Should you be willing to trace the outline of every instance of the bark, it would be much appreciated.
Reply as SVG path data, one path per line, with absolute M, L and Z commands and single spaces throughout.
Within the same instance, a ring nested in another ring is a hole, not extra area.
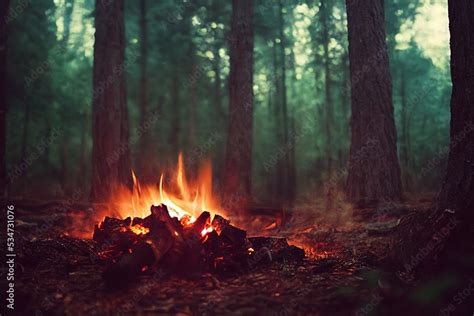
M 321 0 L 320 12 L 321 16 L 322 32 L 322 38 L 324 54 L 324 62 L 325 84 L 325 123 L 326 145 L 326 155 L 327 171 L 330 178 L 332 171 L 332 108 L 331 87 L 332 89 L 331 80 L 330 66 L 329 51 L 329 23 L 330 9 L 327 0 Z
M 350 0 L 346 0 L 348 24 L 349 55 L 350 63 L 352 112 L 351 127 L 352 131 L 347 184 L 347 198 L 362 207 L 382 201 L 396 201 L 402 198 L 401 178 L 396 145 L 396 133 L 393 110 L 392 95 L 392 87 L 387 48 L 385 41 L 384 10 L 382 0 L 369 0 L 356 3 Z
M 171 98 L 170 106 L 172 107 L 171 118 L 171 132 L 169 135 L 168 142 L 172 149 L 173 153 L 173 157 L 177 157 L 180 147 L 179 141 L 180 129 L 180 78 L 179 74 L 177 70 L 175 70 L 172 77 Z M 178 61 L 174 60 L 175 67 L 179 67 L 178 65 Z
M 470 0 L 448 0 L 450 26 L 451 68 L 452 91 L 451 99 L 450 145 L 447 166 L 437 207 L 428 219 L 423 220 L 427 223 L 421 227 L 413 226 L 406 230 L 402 231 L 404 239 L 399 243 L 397 252 L 402 259 L 402 264 L 409 265 L 412 271 L 418 275 L 428 277 L 444 275 L 454 272 L 463 278 L 469 279 L 472 272 L 472 259 L 473 254 L 472 241 L 474 237 L 474 130 L 474 53 L 474 3 Z M 413 265 L 413 258 L 419 258 L 420 252 L 424 256 Z M 428 245 L 435 245 L 426 253 L 422 253 Z
M 0 35 L 0 197 L 5 196 L 6 192 L 7 183 L 6 160 L 6 135 L 7 131 L 6 126 L 6 117 L 8 108 L 7 103 L 7 40 L 8 36 L 6 19 L 7 19 L 9 7 L 9 0 L 0 2 L 0 14 L 1 18 Z
M 63 107 L 60 113 L 61 121 L 63 125 L 59 146 L 59 159 L 60 163 L 59 172 L 59 180 L 62 191 L 65 192 L 67 191 L 67 180 L 70 173 L 68 163 L 68 147 L 70 135 L 69 135 L 67 123 L 67 116 L 66 109 Z M 61 43 L 64 50 L 68 43 L 70 36 L 70 28 L 72 19 L 72 15 L 74 7 L 74 0 L 67 0 L 65 3 L 65 8 L 63 18 L 63 29 L 64 27 L 63 37 Z
M 112 1 L 104 0 L 97 0 L 95 11 L 95 29 L 96 27 L 94 50 L 93 82 L 94 92 L 92 109 L 93 121 L 92 177 L 91 190 L 91 201 L 96 202 L 104 202 L 111 198 L 118 185 L 130 187 L 131 183 L 130 168 L 128 113 L 126 98 L 126 91 L 124 71 L 125 48 L 124 31 L 123 0 Z
M 26 157 L 28 144 L 29 136 L 29 132 L 30 112 L 30 104 L 26 101 L 24 105 L 23 122 L 22 138 L 21 147 L 20 158 L 22 162 Z
M 190 106 L 189 117 L 189 148 L 193 148 L 196 144 L 196 121 L 197 99 L 197 80 L 192 80 L 189 89 Z M 196 62 L 193 62 L 191 69 L 191 76 L 197 79 L 198 73 L 198 66 Z
M 149 175 L 150 160 L 148 148 L 150 144 L 150 131 L 144 129 L 148 114 L 148 80 L 147 71 L 148 49 L 148 31 L 146 13 L 146 0 L 140 0 L 139 6 L 140 10 L 139 26 L 140 34 L 140 58 L 139 62 L 140 72 L 139 102 L 139 111 L 140 115 L 139 124 L 144 131 L 140 138 L 139 144 L 140 146 L 139 167 L 142 175 Z
M 214 85 L 214 108 L 216 121 L 215 123 L 217 131 L 219 130 L 223 119 L 222 102 L 221 83 L 221 76 L 220 69 L 221 59 L 219 53 L 220 46 L 217 41 L 217 31 L 215 31 L 214 56 L 213 64 L 213 68 L 215 76 Z
M 350 113 L 349 115 L 350 110 L 348 106 L 349 102 L 348 97 L 349 92 L 347 88 L 349 83 L 348 58 L 347 52 L 344 52 L 341 57 L 341 66 L 342 80 L 341 91 L 342 91 L 340 100 L 341 104 L 342 121 L 341 124 L 342 139 L 345 140 L 347 134 L 348 136 L 350 132 L 349 127 L 349 121 Z M 339 160 L 339 165 L 343 166 L 347 160 L 348 144 L 344 140 L 340 147 Z
M 451 40 L 451 74 L 453 87 L 451 101 L 450 148 L 446 172 L 440 196 L 440 211 L 448 208 L 456 212 L 458 218 L 463 224 L 473 227 L 474 218 L 474 112 L 474 4 L 471 0 L 448 0 Z
M 231 207 L 244 209 L 251 203 L 251 178 L 252 154 L 253 85 L 253 0 L 232 0 L 232 13 L 230 55 L 229 94 L 229 126 L 226 150 L 226 162 L 224 184 L 224 199 L 231 199 L 238 203 L 232 203 Z
M 79 175 L 78 180 L 78 185 L 82 190 L 86 191 L 87 185 L 86 180 L 86 176 L 88 172 L 88 164 L 87 141 L 87 132 L 89 124 L 89 115 L 86 110 L 82 113 L 81 128 L 80 155 Z
M 403 167 L 403 182 L 406 190 L 409 190 L 410 186 L 410 166 L 411 168 L 410 160 L 409 123 L 408 115 L 409 113 L 407 96 L 406 87 L 407 86 L 406 79 L 406 73 L 405 69 L 403 65 L 401 65 L 400 87 L 401 107 L 401 146 L 400 150 L 401 154 L 401 163 Z

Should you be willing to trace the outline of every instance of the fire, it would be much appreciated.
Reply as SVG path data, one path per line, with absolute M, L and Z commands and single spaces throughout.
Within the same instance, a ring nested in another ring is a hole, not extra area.
M 181 152 L 178 157 L 177 165 L 177 169 L 162 173 L 158 182 L 154 185 L 142 185 L 132 169 L 133 191 L 122 189 L 113 199 L 110 204 L 116 205 L 118 212 L 118 216 L 123 219 L 129 217 L 139 217 L 143 218 L 150 214 L 150 205 L 165 204 L 168 208 L 170 215 L 179 219 L 181 223 L 185 226 L 193 223 L 201 212 L 207 211 L 214 215 L 219 207 L 212 194 L 212 168 L 209 161 L 203 164 L 199 170 L 195 179 L 189 180 L 186 174 L 184 160 Z M 203 236 L 212 231 L 213 227 L 207 227 L 202 233 Z M 144 233 L 140 228 L 130 228 L 136 233 Z
M 130 230 L 133 232 L 138 235 L 143 234 L 147 234 L 150 230 L 148 228 L 141 226 L 143 225 L 137 224 L 132 226 L 131 225 Z

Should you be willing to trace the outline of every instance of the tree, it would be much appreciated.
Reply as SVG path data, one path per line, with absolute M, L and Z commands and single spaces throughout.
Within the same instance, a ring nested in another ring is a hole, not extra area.
M 330 39 L 329 30 L 329 21 L 331 14 L 331 3 L 326 0 L 321 0 L 320 6 L 320 10 L 322 30 L 322 41 L 324 53 L 324 70 L 325 76 L 324 80 L 325 84 L 325 119 L 326 149 L 326 167 L 330 178 L 332 171 L 332 139 L 331 135 L 332 125 L 332 101 L 331 90 L 332 86 L 331 77 L 331 70 L 330 65 L 331 61 L 329 55 L 329 43 Z
M 346 0 L 346 7 L 347 11 L 351 88 L 352 115 L 351 120 L 351 142 L 347 183 L 347 196 L 349 200 L 361 206 L 382 201 L 393 201 L 402 199 L 401 179 L 396 144 L 396 133 L 393 110 L 392 95 L 392 87 L 387 48 L 385 40 L 384 13 L 383 0 L 370 0 L 363 2 L 354 3 L 354 1 Z
M 0 196 L 4 196 L 6 192 L 7 179 L 6 164 L 6 125 L 7 103 L 6 89 L 7 83 L 7 21 L 9 5 L 9 0 L 5 1 L 2 1 L 0 5 L 0 15 L 1 19 L 0 32 Z
M 146 124 L 148 112 L 148 76 L 147 72 L 148 64 L 148 37 L 147 8 L 146 0 L 140 0 L 139 7 L 139 21 L 140 43 L 140 58 L 139 62 L 140 72 L 140 80 L 138 96 L 139 112 L 139 125 L 143 128 Z M 140 149 L 139 164 L 141 173 L 145 175 L 149 173 L 150 160 L 148 147 L 150 143 L 150 133 L 147 129 L 140 137 Z
M 451 41 L 451 74 L 453 87 L 451 101 L 450 148 L 446 172 L 440 195 L 440 209 L 442 213 L 446 209 L 450 209 L 455 212 L 462 225 L 473 226 L 474 215 L 473 211 L 474 205 L 474 98 L 474 79 L 472 75 L 474 67 L 474 56 L 472 52 L 474 48 L 474 24 L 472 19 L 474 14 L 474 3 L 469 0 L 448 0 Z
M 227 139 L 224 185 L 224 199 L 231 199 L 239 204 L 234 206 L 245 208 L 251 201 L 252 134 L 253 96 L 253 0 L 232 0 L 232 16 L 230 42 L 230 63 L 229 86 L 229 127 Z
M 93 82 L 93 128 L 92 171 L 91 200 L 95 202 L 104 201 L 111 197 L 118 185 L 130 186 L 130 169 L 128 113 L 125 93 L 124 62 L 124 48 L 125 50 L 123 0 L 112 1 L 104 0 L 97 0 L 95 10 L 95 25 L 96 29 L 94 49 Z
M 65 191 L 67 190 L 67 182 L 68 176 L 70 172 L 68 164 L 68 144 L 70 140 L 70 137 L 68 129 L 70 123 L 67 118 L 67 113 L 69 109 L 63 106 L 61 110 L 61 120 L 63 127 L 62 126 L 63 133 L 62 131 L 59 147 L 59 158 L 60 162 L 59 173 L 59 180 L 62 190 Z M 63 20 L 63 36 L 60 44 L 65 51 L 68 44 L 70 36 L 70 30 L 74 5 L 74 0 L 66 0 L 65 5 Z

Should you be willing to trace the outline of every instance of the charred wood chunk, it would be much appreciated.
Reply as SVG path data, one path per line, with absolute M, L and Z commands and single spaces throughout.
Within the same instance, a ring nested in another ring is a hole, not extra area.
M 151 247 L 148 243 L 143 241 L 138 243 L 131 249 L 129 253 L 124 254 L 117 262 L 112 262 L 106 269 L 103 274 L 106 285 L 110 287 L 122 287 L 137 279 L 141 271 L 152 265 L 155 261 L 155 256 Z
M 206 226 L 210 225 L 210 213 L 206 211 L 202 212 L 195 222 L 188 226 L 187 230 L 193 233 L 194 234 L 198 234 L 200 235 L 202 231 L 206 228 Z
M 247 244 L 246 231 L 240 229 L 232 225 L 228 225 L 221 231 L 220 236 L 222 240 L 233 245 L 237 247 L 241 247 L 243 248 L 247 246 Z
M 300 261 L 304 259 L 305 255 L 305 254 L 304 250 L 300 248 L 293 245 L 289 245 L 291 246 L 284 248 L 279 251 L 275 253 L 275 261 L 289 260 L 294 261 Z
M 146 236 L 146 241 L 150 246 L 154 254 L 156 262 L 159 262 L 164 255 L 166 255 L 171 248 L 176 248 L 175 244 L 175 240 L 176 240 L 173 236 L 173 234 L 166 225 L 165 223 L 161 222 L 157 222 L 153 225 L 151 233 Z
M 257 259 L 268 250 L 271 254 L 271 261 L 294 260 L 302 260 L 305 255 L 304 250 L 298 247 L 294 246 L 290 246 L 285 238 L 261 237 L 252 237 L 248 239 L 253 246 L 256 253 L 255 258 Z
M 131 218 L 127 217 L 126 219 L 120 219 L 108 217 L 106 216 L 101 224 L 101 227 L 106 231 L 110 231 L 118 229 L 122 227 L 126 227 L 130 226 L 131 222 Z
M 221 216 L 217 214 L 215 214 L 213 219 L 212 222 L 212 227 L 220 233 L 222 230 L 230 224 L 230 221 Z
M 265 247 L 274 250 L 281 249 L 289 246 L 288 242 L 287 242 L 286 238 L 268 237 L 250 237 L 249 240 L 251 243 L 254 249 L 257 250 L 263 247 Z
M 203 244 L 203 246 L 208 254 L 211 255 L 218 256 L 222 254 L 223 243 L 222 240 L 216 231 L 211 231 L 213 232 L 208 233 L 207 238 Z
M 156 223 L 161 222 L 165 223 L 168 230 L 177 236 L 182 235 L 183 228 L 179 220 L 170 216 L 167 206 L 163 204 L 156 206 L 151 206 L 150 210 L 152 214 L 153 221 L 150 225 L 152 228 Z
M 230 253 L 220 256 L 213 258 L 213 263 L 211 267 L 209 267 L 212 271 L 220 275 L 225 276 L 229 276 L 237 274 L 241 274 L 248 270 L 248 263 L 249 255 L 245 252 L 240 251 L 236 252 Z
M 164 222 L 165 222 L 172 218 L 171 217 L 169 214 L 169 212 L 167 206 L 163 204 L 160 204 L 157 206 L 152 205 L 150 209 L 151 214 L 157 219 Z

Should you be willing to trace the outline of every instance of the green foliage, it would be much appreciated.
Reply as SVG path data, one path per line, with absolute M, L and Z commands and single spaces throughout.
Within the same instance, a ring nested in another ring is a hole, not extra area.
M 319 1 L 282 1 L 284 39 L 280 38 L 279 27 L 278 2 L 261 0 L 255 2 L 254 29 L 254 132 L 253 177 L 255 198 L 269 201 L 274 195 L 277 179 L 274 168 L 268 168 L 269 162 L 281 159 L 282 146 L 276 136 L 282 131 L 276 108 L 282 101 L 277 89 L 282 67 L 282 58 L 277 53 L 283 39 L 285 50 L 285 71 L 289 129 L 294 121 L 294 129 L 288 131 L 295 150 L 296 184 L 300 198 L 321 187 L 329 175 L 326 167 L 324 46 L 328 46 L 330 71 L 333 159 L 336 171 L 345 171 L 350 141 L 350 98 L 345 5 L 343 0 L 325 1 L 329 11 L 327 43 L 323 35 Z M 13 192 L 25 191 L 31 195 L 34 188 L 25 185 L 37 182 L 52 193 L 58 187 L 67 192 L 78 186 L 87 190 L 91 144 L 92 51 L 94 26 L 94 0 L 74 0 L 69 39 L 64 43 L 65 0 L 45 1 L 30 1 L 24 10 L 10 23 L 9 54 L 8 164 L 12 170 L 56 127 L 64 133 L 12 185 Z M 194 160 L 212 158 L 216 180 L 222 176 L 227 126 L 229 54 L 231 3 L 217 0 L 189 1 L 147 1 L 146 19 L 148 24 L 147 101 L 149 114 L 159 112 L 159 120 L 151 128 L 150 163 L 157 172 L 166 164 L 176 159 L 178 149 L 170 141 L 170 135 L 176 132 L 175 122 L 179 122 L 178 147 Z M 412 189 L 436 190 L 444 167 L 442 162 L 436 164 L 426 177 L 419 172 L 448 142 L 450 78 L 446 69 L 435 65 L 414 39 L 407 47 L 397 47 L 397 34 L 417 18 L 418 7 L 426 1 L 393 0 L 386 2 L 387 37 L 392 69 L 394 103 L 399 139 L 399 148 L 405 148 L 402 124 L 408 124 L 409 161 L 401 165 Z M 127 99 L 130 114 L 131 138 L 139 132 L 140 54 L 139 1 L 125 1 Z M 131 144 L 135 165 L 143 149 L 135 142 Z M 33 73 L 44 68 L 35 80 L 26 81 Z M 408 119 L 402 115 L 403 103 L 406 107 Z M 195 125 L 195 135 L 190 135 L 190 128 Z M 12 1 L 11 8 L 18 6 L 19 1 Z M 60 179 L 65 172 L 67 176 L 66 183 Z M 27 127 L 26 143 L 24 139 L 25 122 Z M 195 104 L 196 117 L 191 116 Z M 24 119 L 28 110 L 29 120 Z

